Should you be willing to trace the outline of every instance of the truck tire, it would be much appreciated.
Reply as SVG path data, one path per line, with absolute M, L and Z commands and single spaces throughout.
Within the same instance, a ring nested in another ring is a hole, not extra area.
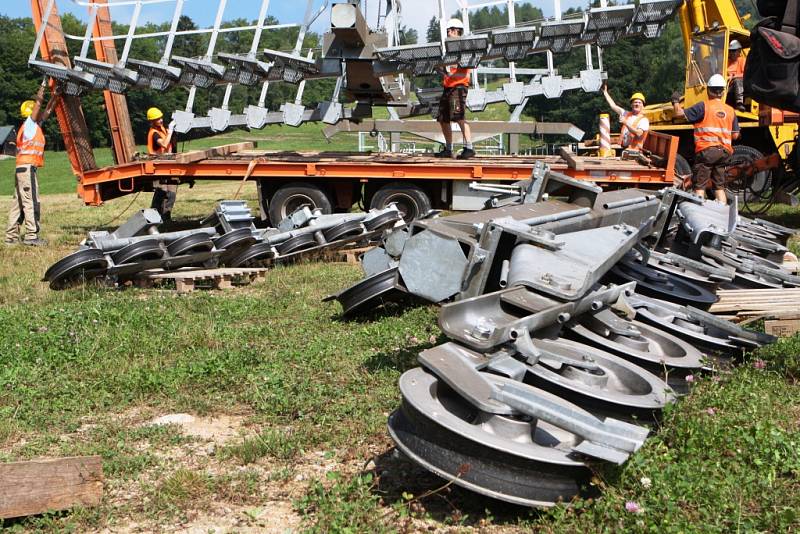
M 755 200 L 761 198 L 768 198 L 772 183 L 772 175 L 770 171 L 763 171 L 755 174 L 747 183 L 740 184 L 738 183 L 732 184 L 732 188 L 743 190 L 749 200 Z M 761 151 L 750 146 L 744 145 L 736 145 L 733 152 L 728 161 L 729 165 L 753 162 L 764 157 Z
M 312 209 L 320 209 L 324 215 L 332 213 L 332 204 L 330 199 L 324 191 L 315 185 L 298 183 L 290 183 L 279 188 L 272 196 L 270 200 L 268 209 L 270 221 L 273 226 L 277 226 L 283 219 L 302 206 L 307 205 Z
M 420 188 L 413 184 L 409 184 L 394 182 L 381 187 L 373 196 L 370 203 L 370 209 L 382 209 L 386 207 L 391 203 L 395 203 L 397 207 L 401 212 L 405 221 L 408 222 L 421 217 L 428 213 L 431 209 L 431 201 L 427 194 Z

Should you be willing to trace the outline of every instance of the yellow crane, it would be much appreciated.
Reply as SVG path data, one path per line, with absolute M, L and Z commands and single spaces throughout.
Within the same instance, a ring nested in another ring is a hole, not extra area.
M 749 53 L 750 41 L 750 31 L 742 24 L 750 15 L 740 16 L 733 0 L 686 0 L 678 10 L 679 19 L 685 51 L 684 108 L 706 99 L 706 83 L 713 74 L 720 74 L 727 78 L 728 51 L 729 43 L 735 39 L 742 45 L 742 52 L 745 56 Z M 733 159 L 737 163 L 747 163 L 760 159 L 765 154 L 779 153 L 784 160 L 791 154 L 798 131 L 798 114 L 785 112 L 745 99 L 745 111 L 737 111 L 742 136 L 736 145 Z M 677 136 L 681 139 L 679 153 L 689 159 L 693 153 L 692 125 L 674 117 L 671 103 L 649 105 L 645 109 L 645 113 L 650 122 L 651 129 Z M 771 186 L 769 172 L 762 172 L 755 175 L 749 187 L 754 194 L 765 193 Z M 688 163 L 684 161 L 680 163 L 688 168 Z

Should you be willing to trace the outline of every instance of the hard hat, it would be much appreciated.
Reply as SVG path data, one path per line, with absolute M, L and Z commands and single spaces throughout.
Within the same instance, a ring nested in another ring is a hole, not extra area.
M 20 109 L 20 113 L 23 118 L 27 118 L 31 116 L 33 112 L 36 103 L 32 100 L 26 100 L 21 104 Z
M 730 41 L 728 49 L 732 51 L 735 50 L 741 50 L 742 46 L 738 40 L 735 39 Z
M 152 107 L 147 110 L 147 121 L 151 121 L 159 119 L 163 117 L 163 114 L 158 108 Z
M 632 94 L 629 100 L 630 101 L 637 100 L 641 100 L 644 104 L 646 101 L 645 97 L 642 92 L 637 92 L 633 94 Z
M 721 74 L 714 74 L 709 80 L 707 84 L 708 88 L 724 89 L 726 86 L 725 80 Z
M 455 18 L 451 18 L 447 23 L 446 29 L 454 28 L 459 29 L 463 31 L 465 27 L 464 28 L 464 24 L 461 19 Z

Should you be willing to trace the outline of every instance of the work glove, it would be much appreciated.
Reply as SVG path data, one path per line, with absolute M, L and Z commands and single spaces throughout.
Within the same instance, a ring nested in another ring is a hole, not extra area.
M 671 97 L 671 101 L 673 104 L 678 103 L 683 99 L 683 94 L 679 91 L 674 91 Z
M 176 126 L 176 122 L 177 121 L 173 120 L 169 123 L 168 128 L 168 133 L 171 134 L 173 133 Z

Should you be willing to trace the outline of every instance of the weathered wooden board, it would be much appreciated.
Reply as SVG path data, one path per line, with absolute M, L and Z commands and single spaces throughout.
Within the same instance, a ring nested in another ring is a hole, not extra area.
M 49 511 L 68 509 L 78 505 L 87 507 L 98 505 L 102 497 L 103 485 L 102 460 L 100 456 L 88 456 L 38 460 L 0 464 L 0 518 L 11 518 L 39 514 Z
M 220 146 L 202 150 L 198 150 L 181 153 L 176 155 L 175 161 L 179 163 L 186 164 L 195 162 L 214 157 L 224 157 L 239 151 L 246 150 L 252 150 L 255 146 L 253 142 L 243 142 Z

